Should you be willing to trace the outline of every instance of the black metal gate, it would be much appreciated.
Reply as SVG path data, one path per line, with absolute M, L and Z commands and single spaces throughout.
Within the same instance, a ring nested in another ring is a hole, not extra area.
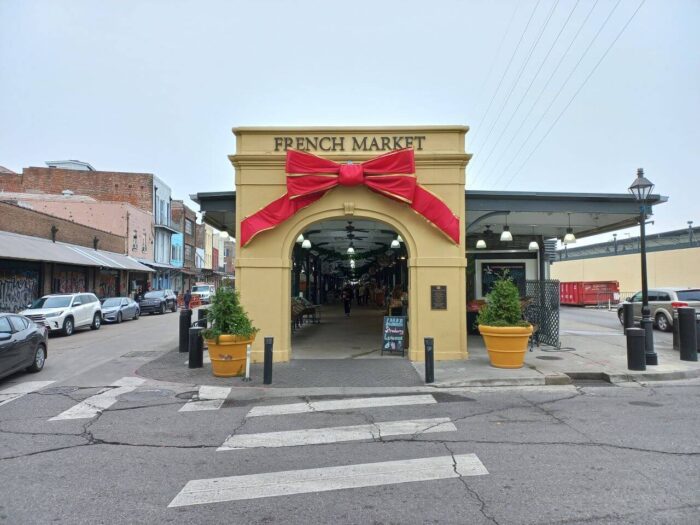
M 541 343 L 559 348 L 560 346 L 559 333 L 559 322 L 560 288 L 558 280 L 526 280 L 525 295 L 531 299 L 531 303 L 527 306 L 525 314 L 527 320 L 539 328 L 535 335 L 535 341 L 539 344 Z

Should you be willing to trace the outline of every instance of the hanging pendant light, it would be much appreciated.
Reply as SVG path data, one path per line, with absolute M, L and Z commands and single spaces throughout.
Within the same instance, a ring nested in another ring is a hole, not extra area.
M 300 244 L 304 242 L 304 238 L 303 234 L 299 234 L 299 235 L 296 240 L 296 243 Z
M 569 225 L 566 231 L 566 233 L 563 239 L 563 242 L 565 245 L 572 244 L 576 243 L 576 238 L 573 232 L 573 230 L 571 226 L 571 221 L 570 212 L 568 215 L 568 223 Z
M 303 249 L 310 249 L 312 245 L 309 239 L 304 239 L 301 245 Z
M 355 252 L 354 246 L 352 241 L 351 241 L 349 246 L 347 249 L 346 253 L 349 254 L 354 254 Z
M 539 251 L 539 245 L 536 239 L 537 238 L 533 238 L 533 240 L 529 242 L 528 249 L 530 251 Z M 533 233 L 533 237 L 535 237 L 535 225 L 532 225 Z
M 486 249 L 487 246 L 485 240 L 481 239 L 478 239 L 476 243 L 476 248 L 479 249 Z
M 393 241 L 392 239 L 391 246 L 389 246 L 393 249 L 396 249 L 400 247 L 400 243 L 398 239 L 394 239 Z
M 509 227 L 507 223 L 507 216 L 506 214 L 505 219 L 506 224 L 504 225 L 503 230 L 500 237 L 500 241 L 503 242 L 511 242 L 513 239 L 512 233 L 510 232 Z

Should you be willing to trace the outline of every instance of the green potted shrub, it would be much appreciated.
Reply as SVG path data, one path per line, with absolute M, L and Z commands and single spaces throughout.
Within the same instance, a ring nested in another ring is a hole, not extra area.
M 211 323 L 210 327 L 203 331 L 203 336 L 207 343 L 213 374 L 218 377 L 230 377 L 243 375 L 245 371 L 247 345 L 253 342 L 258 329 L 254 327 L 246 312 L 240 303 L 239 293 L 226 281 L 222 286 L 217 289 L 211 300 L 211 305 L 208 311 L 207 320 Z
M 519 368 L 523 366 L 529 338 L 533 331 L 532 325 L 523 320 L 521 303 L 518 289 L 507 274 L 495 281 L 492 291 L 486 296 L 486 304 L 480 309 L 477 319 L 478 327 L 487 348 L 491 365 L 498 368 Z

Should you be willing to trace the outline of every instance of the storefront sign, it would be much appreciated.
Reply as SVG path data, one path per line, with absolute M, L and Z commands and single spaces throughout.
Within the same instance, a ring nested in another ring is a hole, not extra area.
M 400 352 L 403 356 L 404 352 L 406 327 L 406 316 L 384 316 L 383 321 L 383 340 L 381 354 L 385 352 Z
M 348 151 L 371 152 L 378 152 L 395 150 L 407 148 L 413 148 L 418 151 L 422 151 L 426 136 L 410 136 L 390 135 L 388 136 L 354 136 L 350 137 L 340 136 L 278 136 L 274 138 L 274 152 L 286 151 L 290 149 L 311 152 L 343 152 Z
M 447 290 L 446 286 L 442 285 L 431 285 L 430 289 L 431 309 L 434 310 L 447 310 Z

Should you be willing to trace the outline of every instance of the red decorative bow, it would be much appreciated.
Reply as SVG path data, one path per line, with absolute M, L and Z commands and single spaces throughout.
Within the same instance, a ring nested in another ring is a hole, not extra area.
M 459 243 L 459 218 L 437 197 L 418 184 L 415 177 L 415 161 L 413 149 L 403 149 L 390 152 L 359 164 L 341 164 L 301 151 L 289 150 L 286 157 L 287 193 L 256 213 L 244 219 L 241 224 L 241 245 L 245 246 L 258 233 L 273 228 L 292 216 L 298 211 L 323 197 L 326 192 L 337 186 L 354 186 L 363 184 L 373 191 L 407 204 L 446 234 L 454 243 Z

